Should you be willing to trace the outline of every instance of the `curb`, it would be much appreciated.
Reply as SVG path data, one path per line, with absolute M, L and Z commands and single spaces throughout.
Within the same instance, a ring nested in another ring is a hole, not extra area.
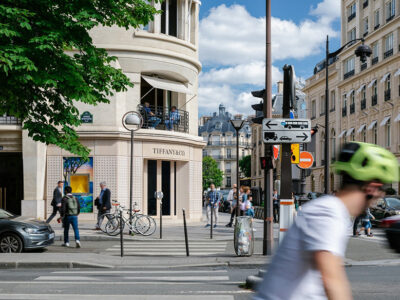
M 85 263 L 79 262 L 70 261 L 66 262 L 0 262 L 0 269 L 37 269 L 58 268 L 63 269 L 68 268 L 66 269 L 81 268 L 114 268 L 113 266 L 91 263 Z

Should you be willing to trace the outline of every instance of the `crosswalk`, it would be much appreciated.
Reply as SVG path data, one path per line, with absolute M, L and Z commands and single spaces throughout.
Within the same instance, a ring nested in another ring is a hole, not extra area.
M 186 256 L 186 247 L 184 241 L 175 241 L 161 240 L 157 241 L 151 240 L 153 241 L 134 241 L 124 242 L 124 255 L 147 256 Z M 207 240 L 189 241 L 189 252 L 191 256 L 206 256 L 218 254 L 222 254 L 226 252 L 227 245 L 227 241 Z M 107 254 L 116 255 L 120 255 L 120 244 L 116 244 L 105 250 Z

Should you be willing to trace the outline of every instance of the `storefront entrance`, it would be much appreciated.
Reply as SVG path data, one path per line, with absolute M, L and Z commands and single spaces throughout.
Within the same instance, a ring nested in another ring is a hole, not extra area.
M 0 208 L 11 212 L 20 216 L 21 212 L 21 202 L 23 198 L 23 164 L 22 153 L 0 153 Z

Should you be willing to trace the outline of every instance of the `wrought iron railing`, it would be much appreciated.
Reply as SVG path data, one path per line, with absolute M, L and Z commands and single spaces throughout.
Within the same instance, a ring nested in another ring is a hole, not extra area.
M 355 70 L 354 69 L 344 74 L 344 80 L 354 75 L 355 74 Z
M 155 128 L 161 130 L 169 130 L 170 128 L 175 131 L 180 132 L 188 133 L 189 129 L 189 112 L 183 110 L 177 109 L 177 114 L 172 113 L 170 109 L 162 106 L 149 106 L 151 113 L 148 113 L 143 105 L 139 105 L 138 109 L 143 118 L 143 124 L 142 128 L 148 129 Z
M 366 8 L 368 5 L 368 0 L 365 0 L 363 3 L 363 8 Z
M 371 60 L 372 65 L 376 65 L 374 64 L 378 63 L 379 59 L 378 55 L 377 57 L 372 58 L 372 62 Z
M 393 49 L 391 49 L 387 51 L 384 53 L 384 59 L 385 59 L 393 55 Z
M 367 63 L 362 63 L 364 64 L 361 64 L 360 70 L 362 71 L 366 69 L 367 69 Z
M 353 13 L 352 14 L 348 16 L 348 22 L 349 22 L 355 18 L 356 17 L 356 13 L 355 12 Z
M 0 125 L 18 125 L 22 124 L 22 121 L 19 119 L 15 117 L 11 116 L 0 116 Z
M 236 141 L 208 141 L 207 145 L 210 146 L 236 146 Z M 251 147 L 251 143 L 247 142 L 239 142 L 239 146 L 244 147 Z

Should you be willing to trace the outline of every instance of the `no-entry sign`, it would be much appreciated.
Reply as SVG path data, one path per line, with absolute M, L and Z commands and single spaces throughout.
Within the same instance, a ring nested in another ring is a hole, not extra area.
M 314 160 L 313 155 L 309 152 L 305 151 L 301 151 L 303 152 L 300 152 L 300 161 L 298 165 L 299 168 L 306 169 L 311 168 L 314 162 Z

